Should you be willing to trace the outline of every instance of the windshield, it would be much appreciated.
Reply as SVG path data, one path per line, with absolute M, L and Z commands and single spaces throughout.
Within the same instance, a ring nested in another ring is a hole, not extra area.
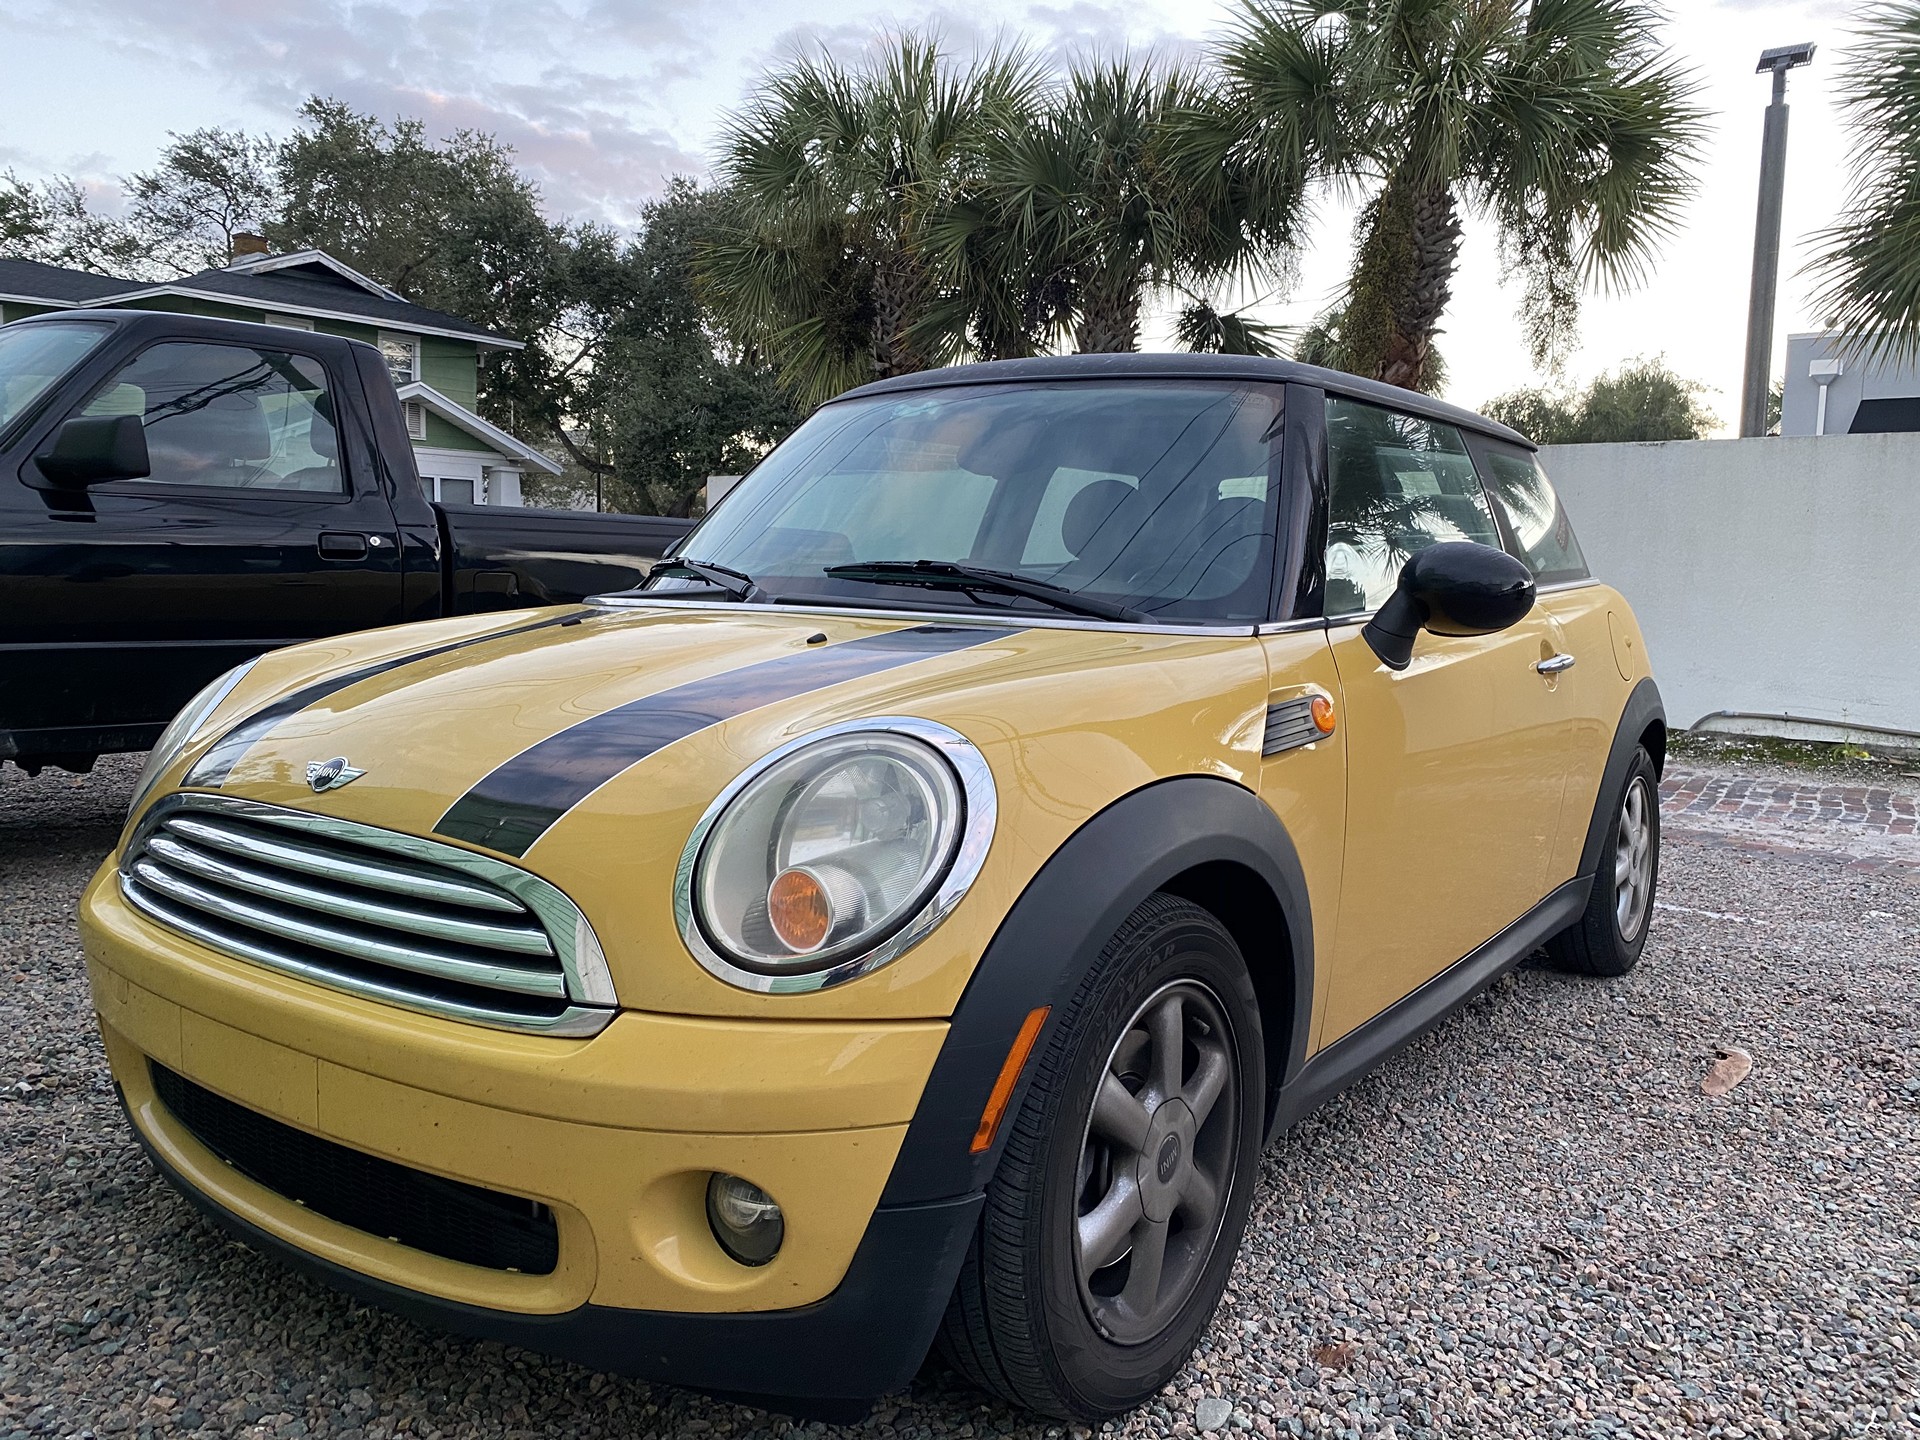
M 974 590 L 907 588 L 827 573 L 829 567 L 930 560 L 990 570 L 1122 606 L 1154 621 L 1252 623 L 1266 616 L 1272 567 L 1271 515 L 1277 486 L 1282 386 L 1215 382 L 1076 382 L 956 387 L 828 404 L 768 457 L 679 549 L 687 558 L 749 574 L 765 596 L 786 601 L 1046 612 L 1033 597 Z M 698 578 L 653 581 L 655 592 L 702 587 Z
M 96 323 L 38 323 L 0 327 L 0 433 L 4 431 L 58 380 L 102 340 L 110 327 Z

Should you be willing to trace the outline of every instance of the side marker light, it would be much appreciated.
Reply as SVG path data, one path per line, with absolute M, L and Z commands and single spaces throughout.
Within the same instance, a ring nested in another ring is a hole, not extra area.
M 1022 1023 L 997 1077 L 970 1146 L 970 1154 L 981 1154 L 991 1148 L 999 1125 L 1010 1102 L 1017 1083 L 1050 1010 L 1050 1006 L 1040 1006 L 1031 1011 Z
M 1315 695 L 1310 702 L 1310 714 L 1316 729 L 1322 734 L 1332 734 L 1336 727 L 1337 721 L 1334 703 L 1328 697 Z

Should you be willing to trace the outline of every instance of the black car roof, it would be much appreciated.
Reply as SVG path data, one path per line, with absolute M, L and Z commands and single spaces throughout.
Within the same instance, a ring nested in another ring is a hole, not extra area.
M 1231 379 L 1304 384 L 1467 429 L 1533 450 L 1534 442 L 1508 426 L 1430 396 L 1334 370 L 1276 358 L 1186 353 L 1124 353 L 1041 357 L 956 366 L 912 373 L 867 384 L 836 397 L 834 402 L 898 392 L 963 385 L 1124 378 Z
M 84 322 L 94 324 L 105 323 L 132 331 L 155 330 L 178 336 L 261 343 L 269 336 L 278 336 L 284 341 L 296 341 L 302 349 L 350 348 L 356 345 L 371 349 L 365 342 L 322 332 L 182 312 L 111 307 L 76 307 L 25 317 L 6 327 Z

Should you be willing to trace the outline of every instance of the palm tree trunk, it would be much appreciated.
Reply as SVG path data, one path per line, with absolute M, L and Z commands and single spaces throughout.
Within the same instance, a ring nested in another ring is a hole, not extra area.
M 1138 349 L 1141 300 L 1141 291 L 1137 282 L 1124 282 L 1091 287 L 1082 304 L 1080 316 L 1075 326 L 1075 337 L 1079 354 L 1130 353 Z
M 1447 186 L 1415 187 L 1396 175 L 1368 209 L 1341 331 L 1341 354 L 1348 370 L 1409 389 L 1424 390 L 1432 379 L 1433 340 L 1451 295 L 1451 282 L 1462 242 L 1462 227 L 1454 198 Z
M 921 281 L 915 260 L 903 255 L 896 255 L 876 266 L 873 279 L 872 349 L 875 380 L 915 372 L 928 368 L 927 361 L 909 339 L 909 330 L 919 313 Z

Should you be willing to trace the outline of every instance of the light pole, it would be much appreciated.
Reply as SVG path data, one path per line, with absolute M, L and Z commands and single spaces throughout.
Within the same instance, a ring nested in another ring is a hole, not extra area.
M 1788 70 L 1811 62 L 1815 45 L 1807 43 L 1764 51 L 1755 72 L 1773 74 L 1772 99 L 1765 117 L 1742 401 L 1741 437 L 1763 436 L 1767 430 L 1767 415 L 1784 190 L 1788 113 L 1785 97 Z

